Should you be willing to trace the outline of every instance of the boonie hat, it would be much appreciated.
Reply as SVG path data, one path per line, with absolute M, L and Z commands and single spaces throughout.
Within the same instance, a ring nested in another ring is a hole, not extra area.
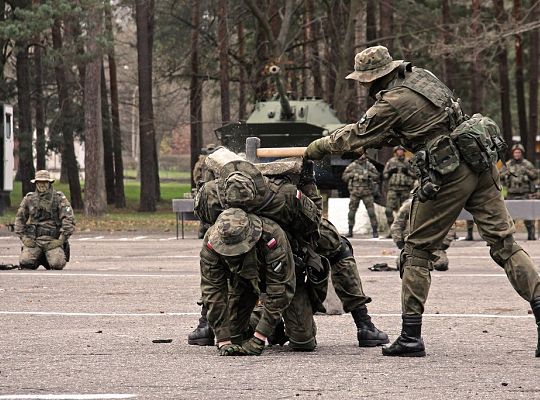
M 31 183 L 35 183 L 37 181 L 41 181 L 54 182 L 55 180 L 50 177 L 50 175 L 49 171 L 45 170 L 40 170 L 35 173 L 35 178 L 31 180 Z
M 220 214 L 215 223 L 209 230 L 207 246 L 223 256 L 236 256 L 246 253 L 253 248 L 262 235 L 262 221 L 256 215 L 248 214 L 240 208 L 230 208 L 225 210 Z
M 355 59 L 354 70 L 355 71 L 346 76 L 346 79 L 353 79 L 363 83 L 367 83 L 372 82 L 386 75 L 391 72 L 401 64 L 404 60 L 395 60 L 391 57 L 387 48 L 383 46 L 374 46 L 366 49 L 361 52 L 356 54 Z

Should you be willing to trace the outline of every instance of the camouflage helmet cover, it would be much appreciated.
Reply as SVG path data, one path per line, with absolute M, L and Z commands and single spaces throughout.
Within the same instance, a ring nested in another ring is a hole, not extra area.
M 395 60 L 391 57 L 387 48 L 383 46 L 374 46 L 366 49 L 361 52 L 356 54 L 355 59 L 354 70 L 355 71 L 346 76 L 346 79 L 353 79 L 363 83 L 367 83 L 372 82 L 388 74 L 398 67 L 404 60 Z
M 221 213 L 214 224 L 210 229 L 208 233 L 208 242 L 207 246 L 224 256 L 235 256 L 247 253 L 253 248 L 262 235 L 262 222 L 255 214 L 248 214 L 240 208 L 229 208 Z
M 238 207 L 247 202 L 253 201 L 255 198 L 257 193 L 255 183 L 249 175 L 239 171 L 235 171 L 225 178 L 224 189 L 224 193 L 226 204 L 231 207 Z
M 35 175 L 34 179 L 31 180 L 31 183 L 34 183 L 38 181 L 44 181 L 49 182 L 51 183 L 55 181 L 55 179 L 52 179 L 50 175 L 49 171 L 45 170 L 40 170 L 36 172 Z
M 234 160 L 223 165 L 219 172 L 219 194 L 225 206 L 238 206 L 241 204 L 244 209 L 257 205 L 261 203 L 267 191 L 267 184 L 260 170 L 253 164 L 245 160 Z M 232 204 L 228 203 L 228 200 L 233 200 Z
M 515 150 L 520 150 L 524 155 L 525 151 L 524 146 L 519 143 L 517 143 L 512 146 L 511 150 L 512 154 Z

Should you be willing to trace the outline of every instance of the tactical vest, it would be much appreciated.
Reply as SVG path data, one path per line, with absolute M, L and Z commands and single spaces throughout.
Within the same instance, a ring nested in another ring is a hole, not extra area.
M 348 187 L 349 191 L 356 191 L 360 189 L 371 189 L 373 185 L 372 178 L 371 179 L 369 168 L 367 163 L 363 164 L 357 164 L 351 173 L 353 174 L 349 179 L 348 183 Z
M 53 191 L 51 205 L 51 210 L 45 210 L 39 207 L 39 192 L 32 192 L 27 195 L 29 198 L 30 202 L 36 205 L 35 207 L 32 207 L 27 224 L 37 224 L 48 221 L 52 219 L 57 227 L 61 227 L 61 221 L 59 215 L 59 209 L 61 192 Z
M 534 182 L 532 182 L 527 174 L 527 172 L 529 165 L 523 161 L 519 163 L 512 159 L 507 165 L 509 172 L 507 176 L 508 193 L 517 195 L 524 194 L 528 194 L 534 192 Z

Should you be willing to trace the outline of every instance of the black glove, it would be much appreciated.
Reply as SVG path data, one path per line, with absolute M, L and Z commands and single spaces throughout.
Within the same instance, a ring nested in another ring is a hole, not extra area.
M 302 160 L 302 166 L 300 174 L 300 183 L 304 184 L 314 183 L 314 162 L 311 160 L 304 158 Z
M 265 346 L 265 342 L 257 337 L 254 336 L 242 344 L 242 348 L 244 351 L 246 355 L 254 355 L 258 356 L 262 354 L 263 351 Z
M 227 344 L 220 346 L 218 350 L 220 356 L 239 356 L 246 355 L 246 353 L 242 347 L 242 346 L 235 344 Z
M 398 242 L 397 240 L 396 245 L 400 250 L 404 248 L 405 242 L 401 240 L 399 241 Z

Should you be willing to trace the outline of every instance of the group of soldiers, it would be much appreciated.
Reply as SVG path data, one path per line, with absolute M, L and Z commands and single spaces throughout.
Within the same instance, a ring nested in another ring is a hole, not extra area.
M 356 213 L 359 207 L 360 200 L 364 203 L 371 223 L 373 237 L 378 238 L 378 223 L 374 208 L 375 198 L 379 196 L 381 183 L 380 174 L 376 167 L 364 154 L 363 155 L 356 160 L 349 164 L 343 173 L 342 178 L 347 184 L 350 196 L 348 219 L 348 232 L 347 237 L 353 237 Z M 383 178 L 387 185 L 387 193 L 385 214 L 389 228 L 394 220 L 394 213 L 398 211 L 403 204 L 410 196 L 416 177 L 408 160 L 405 156 L 405 149 L 401 146 L 395 146 L 394 155 L 386 164 L 383 173 Z

